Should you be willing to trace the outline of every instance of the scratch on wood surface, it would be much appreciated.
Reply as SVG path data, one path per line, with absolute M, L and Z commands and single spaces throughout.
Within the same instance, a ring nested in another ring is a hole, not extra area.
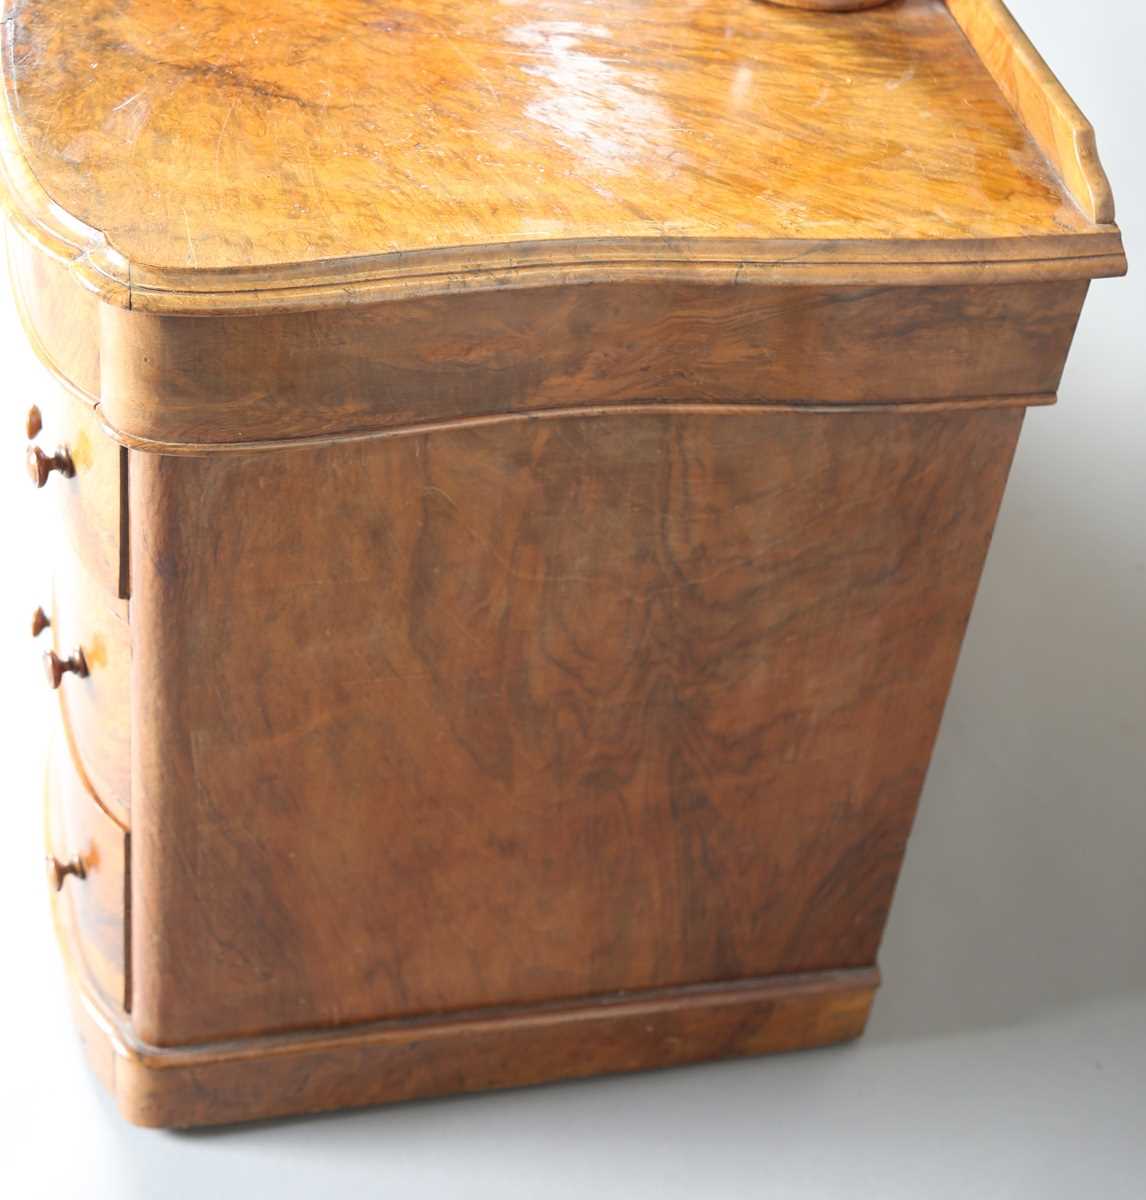
M 216 179 L 218 179 L 220 170 L 220 159 L 223 140 L 228 126 L 234 113 L 238 100 L 233 98 L 222 123 L 216 140 L 214 162 L 214 167 Z
M 195 251 L 194 242 L 191 233 L 188 216 L 185 206 L 182 211 L 187 243 L 188 261 L 192 267 L 197 267 L 197 259 Z
M 140 90 L 127 98 L 112 108 L 111 112 L 117 112 L 122 110 L 139 99 L 144 94 L 144 90 Z

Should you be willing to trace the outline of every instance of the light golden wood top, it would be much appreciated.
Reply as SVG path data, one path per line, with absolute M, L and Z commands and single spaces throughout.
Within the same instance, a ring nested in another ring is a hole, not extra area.
M 87 256 L 135 289 L 254 290 L 352 278 L 363 262 L 409 252 L 445 254 L 440 270 L 465 270 L 470 251 L 561 244 L 566 262 L 620 256 L 619 241 L 649 257 L 690 259 L 700 247 L 723 248 L 727 258 L 823 256 L 823 243 L 855 242 L 857 260 L 941 261 L 962 256 L 922 244 L 976 242 L 978 257 L 1047 259 L 1121 253 L 1108 225 L 1096 225 L 1079 209 L 941 0 L 906 0 L 850 14 L 808 12 L 745 0 L 411 0 L 404 8 L 362 0 L 217 0 L 208 5 L 178 0 L 7 0 L 4 34 L 9 190 L 42 188 L 51 205 L 105 236 Z M 1054 246 L 1021 252 L 980 243 L 1054 238 Z M 1095 248 L 1078 249 L 1080 234 L 1095 237 Z

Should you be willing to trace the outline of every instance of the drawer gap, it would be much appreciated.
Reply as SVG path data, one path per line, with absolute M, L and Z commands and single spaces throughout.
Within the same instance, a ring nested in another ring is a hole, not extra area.
M 129 512 L 129 485 L 128 481 L 129 461 L 128 449 L 124 446 L 119 446 L 120 467 L 119 474 L 119 553 L 118 598 L 124 600 L 130 599 L 130 535 Z

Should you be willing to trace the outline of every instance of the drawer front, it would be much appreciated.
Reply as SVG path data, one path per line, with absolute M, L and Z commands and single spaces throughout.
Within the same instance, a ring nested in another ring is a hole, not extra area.
M 72 765 L 62 740 L 57 737 L 49 763 L 47 786 L 47 846 L 49 886 L 56 890 L 57 918 L 70 929 L 72 943 L 90 984 L 115 1006 L 129 1007 L 129 976 L 127 968 L 128 860 L 128 835 L 90 796 Z
M 110 595 L 126 598 L 128 583 L 126 552 L 126 452 L 104 432 L 93 407 L 45 374 L 42 387 L 28 399 L 28 409 L 22 416 L 27 422 L 29 476 L 40 489 L 38 497 L 45 512 L 55 510 L 70 549 Z
M 82 560 L 61 549 L 55 568 L 50 638 L 45 638 L 45 681 L 57 688 L 66 739 L 82 778 L 101 803 L 126 826 L 130 804 L 130 683 L 131 647 L 126 603 L 107 591 Z

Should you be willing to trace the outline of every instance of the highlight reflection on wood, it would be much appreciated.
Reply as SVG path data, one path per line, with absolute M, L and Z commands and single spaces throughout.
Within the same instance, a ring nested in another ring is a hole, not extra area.
M 58 685 L 59 719 L 46 796 L 54 909 L 88 1055 L 129 1118 L 145 1125 L 209 1124 L 826 1045 L 861 1035 L 879 982 L 877 950 L 1025 410 L 1053 404 L 1089 283 L 1127 266 L 1091 128 L 997 0 L 538 0 L 534 3 L 239 0 L 3 0 L 0 183 L 16 302 L 45 377 L 9 414 L 44 487 L 27 495 L 54 530 L 52 572 L 32 622 Z
M 911 0 L 844 16 L 786 9 L 745 0 L 633 0 L 610 4 L 562 0 L 527 5 L 427 0 L 395 10 L 367 0 L 262 0 L 255 14 L 246 0 L 179 6 L 176 20 L 169 2 L 10 0 L 5 32 L 8 100 L 26 166 L 59 206 L 97 230 L 133 265 L 133 285 L 165 287 L 200 273 L 261 267 L 268 284 L 275 265 L 520 242 L 653 238 L 669 253 L 691 239 L 967 239 L 1072 234 L 1089 228 L 949 13 L 937 0 Z
M 790 7 L 811 10 L 835 12 L 845 12 L 856 11 L 876 7 L 889 2 L 889 0 L 762 0 L 760 1 Z

